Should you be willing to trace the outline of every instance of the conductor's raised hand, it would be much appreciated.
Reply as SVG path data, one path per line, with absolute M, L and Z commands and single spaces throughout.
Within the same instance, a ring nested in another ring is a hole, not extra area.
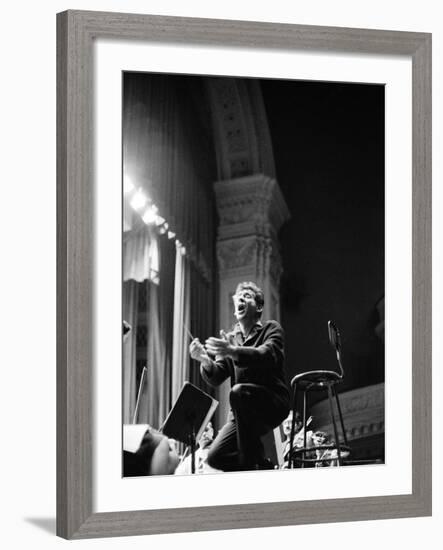
M 211 361 L 205 348 L 198 338 L 195 338 L 190 344 L 189 350 L 191 358 L 195 360 L 199 361 L 203 363 L 210 363 Z

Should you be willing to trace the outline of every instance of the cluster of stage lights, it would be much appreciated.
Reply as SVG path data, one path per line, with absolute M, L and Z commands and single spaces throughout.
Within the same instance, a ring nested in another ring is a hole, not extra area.
M 163 217 L 159 215 L 157 206 L 150 200 L 142 189 L 136 188 L 129 176 L 124 176 L 124 194 L 128 199 L 130 206 L 139 214 L 146 225 L 156 226 L 160 235 L 167 233 L 168 239 L 173 239 L 177 235 L 173 231 L 169 229 L 169 225 Z M 182 254 L 184 255 L 187 251 L 177 238 L 176 243 Z

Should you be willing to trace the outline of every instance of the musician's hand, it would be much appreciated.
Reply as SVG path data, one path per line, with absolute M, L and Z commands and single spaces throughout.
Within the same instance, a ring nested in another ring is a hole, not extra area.
M 198 338 L 195 338 L 191 343 L 189 349 L 191 358 L 205 364 L 210 364 L 211 361 L 205 348 Z
M 219 338 L 211 337 L 206 340 L 205 345 L 206 349 L 208 353 L 216 356 L 225 357 L 231 357 L 235 359 L 237 352 L 237 348 L 231 341 L 224 338 Z

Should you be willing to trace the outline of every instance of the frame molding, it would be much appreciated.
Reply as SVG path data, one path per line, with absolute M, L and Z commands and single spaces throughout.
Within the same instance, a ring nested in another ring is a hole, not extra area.
M 57 534 L 66 539 L 181 532 L 424 516 L 431 515 L 431 430 L 431 64 L 431 34 L 421 33 L 176 17 L 83 11 L 67 11 L 57 15 Z M 93 166 L 92 122 L 93 42 L 96 37 L 183 43 L 202 43 L 222 46 L 227 44 L 253 48 L 279 48 L 411 56 L 412 62 L 413 112 L 412 151 L 413 158 L 412 223 L 413 227 L 412 366 L 412 495 L 402 495 L 340 499 L 101 513 L 92 512 L 92 356 L 93 352 L 92 283 L 94 247 L 93 230 L 94 197 L 91 183 Z

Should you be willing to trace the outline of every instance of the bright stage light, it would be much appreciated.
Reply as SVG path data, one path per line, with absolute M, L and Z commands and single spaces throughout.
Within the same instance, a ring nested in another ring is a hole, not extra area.
M 152 224 L 156 222 L 157 214 L 157 209 L 154 205 L 150 205 L 147 209 L 143 215 L 142 218 L 145 224 Z
M 123 185 L 124 189 L 124 194 L 127 195 L 132 192 L 135 188 L 135 187 L 130 177 L 126 175 L 124 177 L 124 181 Z
M 177 235 L 174 232 L 170 231 L 168 231 L 168 239 L 172 239 Z
M 139 190 L 134 194 L 130 202 L 131 207 L 135 209 L 135 210 L 139 210 L 143 208 L 146 204 L 147 200 L 147 198 L 143 192 Z

